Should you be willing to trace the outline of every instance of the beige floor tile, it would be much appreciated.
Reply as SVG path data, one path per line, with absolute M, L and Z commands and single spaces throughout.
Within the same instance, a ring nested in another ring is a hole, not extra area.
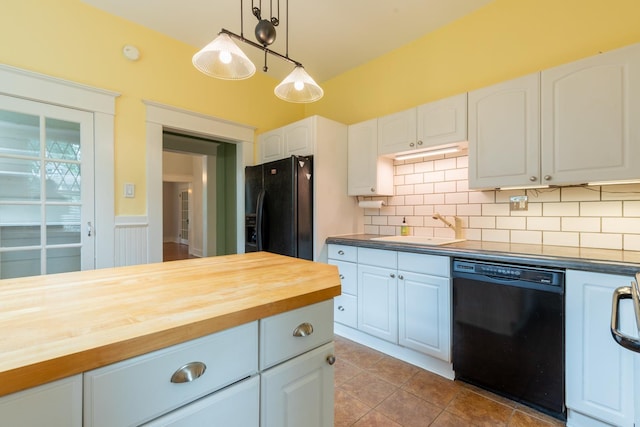
M 399 389 L 379 405 L 376 410 L 389 418 L 405 427 L 418 427 L 429 426 L 440 414 L 442 410 L 436 406 L 400 389 Z
M 470 422 L 448 412 L 443 411 L 438 417 L 429 427 L 467 427 L 471 426 Z
M 334 427 L 347 427 L 351 426 L 364 415 L 371 410 L 371 408 L 356 398 L 339 388 L 335 388 L 334 415 Z
M 355 423 L 353 427 L 401 427 L 403 426 L 393 421 L 382 414 L 376 410 L 372 410 Z
M 343 359 L 337 351 L 336 361 L 334 365 L 334 383 L 336 387 L 353 378 L 363 372 L 363 369 L 360 368 L 353 364 L 348 362 L 344 358 Z
M 421 370 L 402 386 L 403 389 L 413 394 L 422 399 L 432 403 L 441 408 L 445 408 L 463 388 L 457 383 L 442 377 L 436 374 Z
M 540 416 L 533 417 L 535 416 L 526 413 L 519 410 L 516 410 L 508 423 L 508 427 L 554 427 L 560 425 L 555 422 L 557 421 L 552 421 L 545 419 L 540 418 Z
M 355 397 L 371 407 L 375 407 L 395 391 L 395 387 L 377 376 L 368 372 L 364 372 L 344 383 L 341 387 L 341 389 Z
M 497 402 L 479 394 L 466 390 L 461 390 L 449 405 L 446 410 L 455 415 L 470 422 L 475 426 L 485 427 L 499 427 L 506 426 L 514 410 L 513 408 Z
M 388 356 L 384 356 L 375 364 L 367 368 L 367 371 L 377 375 L 384 379 L 386 381 L 394 385 L 399 386 L 405 383 L 417 373 L 421 370 L 420 369 L 410 364 Z

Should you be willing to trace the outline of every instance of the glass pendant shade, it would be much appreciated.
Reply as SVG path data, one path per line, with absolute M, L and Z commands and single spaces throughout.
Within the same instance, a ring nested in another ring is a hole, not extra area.
M 302 66 L 298 65 L 274 90 L 276 96 L 288 102 L 301 103 L 308 103 L 316 101 L 322 98 L 324 93 L 322 88 L 307 73 Z
M 207 75 L 221 79 L 234 80 L 246 79 L 252 76 L 256 70 L 255 66 L 244 53 L 232 40 L 228 34 L 222 33 L 211 42 L 194 55 L 192 59 L 193 64 L 198 70 Z

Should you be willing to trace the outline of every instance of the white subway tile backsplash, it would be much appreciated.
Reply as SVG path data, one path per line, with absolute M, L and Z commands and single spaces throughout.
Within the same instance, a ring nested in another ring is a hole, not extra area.
M 563 217 L 561 224 L 562 231 L 569 232 L 601 232 L 601 218 L 575 217 Z
M 427 172 L 423 174 L 423 181 L 426 182 L 440 183 L 440 182 L 444 181 L 444 171 L 436 171 L 434 172 Z
M 571 232 L 563 232 L 543 231 L 543 244 L 545 245 L 564 246 L 579 247 L 580 243 L 580 237 L 579 233 Z
M 496 217 L 496 228 L 503 229 L 518 230 L 522 230 L 526 229 L 526 218 L 522 217 L 513 217 L 508 216 L 504 217 Z
M 434 164 L 435 162 L 434 168 L 436 171 L 441 170 L 448 170 L 455 169 L 457 166 L 456 158 L 446 158 L 448 159 L 435 160 Z
M 454 214 L 461 219 L 464 227 L 463 233 L 466 239 L 496 242 L 528 243 L 574 247 L 620 249 L 640 251 L 640 184 L 632 184 L 588 187 L 583 186 L 541 189 L 497 191 L 470 191 L 468 187 L 468 155 L 445 157 L 394 162 L 395 174 L 394 178 L 395 196 L 365 199 L 385 200 L 387 205 L 380 209 L 364 209 L 364 233 L 385 234 L 399 234 L 402 218 L 406 217 L 412 235 L 454 237 L 453 231 L 430 216 L 436 211 L 452 222 Z M 510 196 L 528 195 L 528 211 L 509 211 Z
M 479 217 L 469 217 L 469 227 L 472 228 L 487 229 L 491 229 L 496 228 L 496 217 L 483 216 Z
M 560 203 L 543 203 L 543 216 L 561 216 L 565 217 L 578 216 L 580 215 L 580 204 L 577 202 L 564 202 Z
M 624 201 L 623 204 L 623 215 L 626 217 L 640 217 L 640 201 Z
M 591 233 L 580 233 L 580 246 L 590 248 L 617 249 L 619 250 L 622 249 L 622 234 Z
M 424 183 L 422 184 L 417 184 L 414 186 L 414 190 L 416 194 L 429 194 L 434 192 L 434 184 L 432 183 Z
M 527 217 L 527 229 L 530 230 L 553 231 L 561 231 L 560 224 L 561 222 L 559 217 Z
M 482 215 L 487 216 L 508 216 L 510 212 L 509 204 L 502 203 L 500 204 L 482 204 Z
M 589 216 L 612 217 L 622 217 L 622 201 L 607 201 L 605 202 L 580 202 L 580 216 Z
M 467 204 L 468 202 L 468 193 L 464 192 L 459 193 L 457 192 L 454 192 L 450 193 L 445 193 L 445 203 L 448 204 Z
M 469 203 L 495 203 L 496 199 L 495 200 L 495 195 L 496 191 L 473 191 L 469 193 Z
M 542 244 L 542 231 L 530 231 L 516 230 L 512 230 L 511 233 L 511 243 L 534 244 Z
M 482 241 L 510 243 L 510 230 L 502 230 L 482 229 Z
M 607 233 L 617 233 L 636 234 L 640 234 L 640 218 L 602 218 L 602 232 Z
M 439 193 L 451 193 L 456 191 L 456 183 L 454 182 L 438 182 L 434 183 L 434 192 Z
M 600 201 L 600 186 L 590 186 L 588 187 L 567 187 L 561 189 L 561 199 L 563 202 L 580 201 Z

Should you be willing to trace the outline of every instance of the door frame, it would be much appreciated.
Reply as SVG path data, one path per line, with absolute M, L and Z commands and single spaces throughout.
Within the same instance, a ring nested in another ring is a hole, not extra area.
M 236 191 L 238 195 L 243 195 L 244 189 L 244 166 L 253 164 L 253 146 L 255 127 L 232 122 L 226 120 L 148 100 L 142 100 L 146 107 L 146 173 L 148 229 L 147 242 L 149 263 L 162 262 L 162 242 L 163 238 L 162 221 L 162 170 L 163 130 L 172 130 L 178 132 L 236 144 L 238 149 L 236 159 L 236 169 L 237 179 Z M 236 237 L 238 253 L 244 252 L 244 197 L 238 196 L 236 208 L 237 219 L 236 226 Z
M 119 93 L 89 86 L 6 65 L 0 64 L 0 93 L 9 96 L 86 111 L 93 113 L 94 139 L 94 158 L 99 158 L 101 162 L 94 162 L 94 193 L 101 196 L 94 198 L 95 214 L 95 268 L 114 267 L 114 251 L 115 201 L 114 184 L 115 180 L 114 129 L 115 101 Z

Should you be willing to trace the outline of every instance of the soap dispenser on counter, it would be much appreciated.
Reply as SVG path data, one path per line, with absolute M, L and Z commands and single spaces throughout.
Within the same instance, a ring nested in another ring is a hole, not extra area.
M 401 236 L 408 236 L 409 234 L 409 228 L 406 222 L 406 217 L 403 217 L 403 220 L 400 228 L 400 232 Z

